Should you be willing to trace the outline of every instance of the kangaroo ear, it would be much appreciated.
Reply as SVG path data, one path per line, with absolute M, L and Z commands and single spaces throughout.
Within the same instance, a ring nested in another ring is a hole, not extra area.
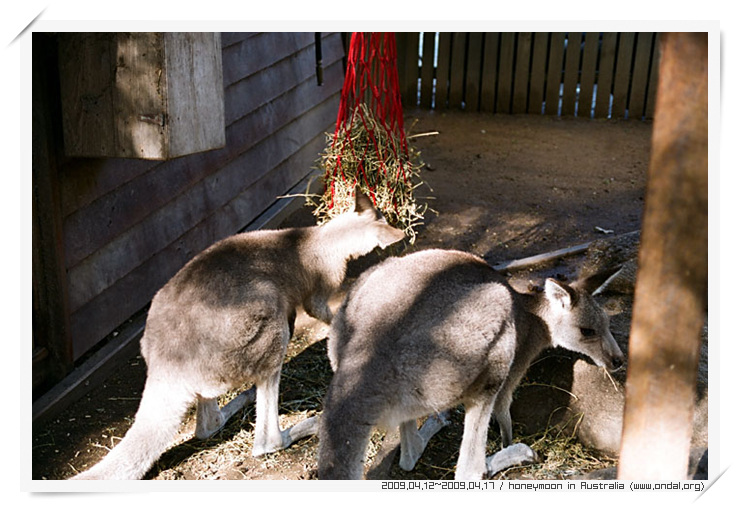
M 557 305 L 568 310 L 574 301 L 574 292 L 569 286 L 562 284 L 551 278 L 547 278 L 545 282 L 545 293 L 547 298 L 552 304 Z
M 355 193 L 355 212 L 360 213 L 369 210 L 374 210 L 374 206 L 372 202 L 365 194 L 361 192 L 359 186 L 356 186 Z
M 383 248 L 401 240 L 405 239 L 405 233 L 401 230 L 393 227 L 385 223 L 379 226 L 377 235 L 380 243 L 380 247 Z

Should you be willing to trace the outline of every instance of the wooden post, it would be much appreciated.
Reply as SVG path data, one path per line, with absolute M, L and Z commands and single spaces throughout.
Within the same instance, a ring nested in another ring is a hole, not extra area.
M 60 146 L 58 121 L 60 108 L 54 98 L 58 96 L 57 70 L 55 57 L 56 43 L 54 36 L 43 33 L 33 33 L 32 75 L 32 183 L 32 326 L 33 360 L 32 372 L 34 397 L 43 392 L 52 384 L 62 378 L 73 366 L 73 355 L 67 282 L 64 261 L 64 224 L 61 195 L 61 171 L 58 165 Z
M 701 331 L 707 306 L 708 246 L 708 37 L 705 32 L 662 35 L 662 51 L 650 164 L 630 341 L 624 421 L 618 475 L 619 479 L 685 479 L 687 475 Z

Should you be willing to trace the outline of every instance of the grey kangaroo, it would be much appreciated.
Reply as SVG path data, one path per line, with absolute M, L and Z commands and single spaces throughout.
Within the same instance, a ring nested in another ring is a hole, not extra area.
M 463 252 L 437 249 L 417 252 L 401 258 L 390 258 L 362 275 L 348 293 L 332 321 L 329 337 L 329 355 L 334 374 L 324 401 L 319 433 L 318 476 L 322 479 L 361 479 L 367 442 L 373 426 L 400 427 L 401 441 L 400 467 L 412 470 L 429 440 L 447 421 L 442 412 L 461 403 L 465 406 L 464 431 L 455 475 L 456 479 L 481 479 L 512 465 L 535 460 L 536 455 L 526 444 L 512 444 L 512 428 L 509 410 L 513 392 L 533 359 L 546 347 L 559 346 L 587 355 L 598 365 L 612 371 L 623 365 L 623 355 L 610 332 L 608 317 L 591 295 L 601 276 L 568 285 L 548 278 L 543 291 L 527 294 L 517 293 L 499 273 L 478 257 Z M 504 449 L 487 459 L 485 453 L 488 425 L 492 411 L 499 424 Z M 415 419 L 429 415 L 427 420 L 418 431 Z
M 348 260 L 404 239 L 404 232 L 389 226 L 367 197 L 357 192 L 354 210 L 338 216 L 321 226 L 249 232 L 230 237 L 211 246 L 185 265 L 153 298 L 141 344 L 141 352 L 147 364 L 147 380 L 135 421 L 121 442 L 98 464 L 75 477 L 79 479 L 137 479 L 143 476 L 173 440 L 189 406 L 197 400 L 195 436 L 204 439 L 219 430 L 232 415 L 256 397 L 255 441 L 252 454 L 256 456 L 285 448 L 296 440 L 316 433 L 318 427 L 315 415 L 284 431 L 280 430 L 278 412 L 278 392 L 282 363 L 292 333 L 297 307 L 302 306 L 308 314 L 326 323 L 331 323 L 332 313 L 326 302 L 344 280 Z M 247 382 L 254 382 L 256 386 L 242 393 L 220 409 L 216 400 L 220 395 Z

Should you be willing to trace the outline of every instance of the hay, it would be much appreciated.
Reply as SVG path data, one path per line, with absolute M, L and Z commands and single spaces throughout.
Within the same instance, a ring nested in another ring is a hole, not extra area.
M 339 128 L 335 134 L 327 134 L 327 144 L 316 165 L 324 174 L 324 194 L 316 201 L 313 196 L 307 195 L 307 205 L 312 206 L 317 223 L 321 224 L 350 209 L 354 203 L 355 186 L 359 185 L 360 190 L 372 199 L 378 209 L 383 213 L 390 224 L 405 232 L 411 244 L 415 241 L 418 226 L 422 224 L 428 205 L 417 203 L 414 197 L 414 190 L 421 185 L 420 172 L 423 166 L 419 153 L 404 143 L 398 135 L 389 130 L 377 120 L 365 104 L 361 103 L 355 110 L 350 122 Z
M 519 436 L 516 442 L 523 442 L 532 448 L 539 456 L 539 462 L 529 465 L 510 468 L 498 474 L 495 479 L 521 479 L 546 480 L 581 479 L 589 473 L 611 467 L 616 464 L 616 460 L 594 449 L 583 445 L 577 438 L 577 432 L 583 417 L 575 414 L 566 424 L 547 427 L 544 432 L 528 435 Z M 489 443 L 489 449 L 499 445 Z

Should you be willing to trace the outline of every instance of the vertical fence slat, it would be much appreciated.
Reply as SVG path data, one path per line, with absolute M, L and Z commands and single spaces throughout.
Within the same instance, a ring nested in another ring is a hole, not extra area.
M 546 88 L 545 111 L 546 115 L 558 115 L 560 88 L 564 55 L 564 33 L 553 33 L 551 37 L 551 41 L 549 53 L 547 79 Z
M 511 104 L 513 76 L 515 37 L 515 33 L 502 33 L 501 37 L 499 61 L 499 69 L 497 95 L 496 112 L 501 113 L 511 113 Z
M 613 74 L 616 51 L 617 33 L 604 33 L 602 37 L 602 42 L 598 69 L 597 94 L 594 116 L 598 118 L 604 118 L 608 117 L 610 110 L 611 93 L 613 81 Z
M 412 33 L 404 33 L 395 33 L 397 50 L 397 66 L 401 99 L 403 106 L 410 106 L 415 105 L 415 102 L 412 103 L 408 93 L 409 89 L 408 82 L 409 78 L 408 76 L 410 71 L 407 67 L 407 61 L 406 57 L 408 41 Z
M 629 118 L 641 119 L 644 114 L 648 84 L 650 57 L 654 33 L 643 32 L 637 34 L 637 39 L 635 55 L 634 67 L 631 78 L 630 93 L 628 105 Z
M 519 33 L 517 44 L 512 109 L 512 114 L 527 113 L 527 104 L 530 74 L 530 64 L 532 40 L 532 33 Z
M 397 67 L 400 92 L 403 106 L 408 106 L 407 100 L 404 96 L 406 74 L 404 54 L 406 43 L 406 39 L 407 33 L 396 33 L 395 35 L 397 51 Z M 346 52 L 349 52 L 349 41 L 346 47 Z M 349 33 L 350 42 L 352 33 Z
M 434 75 L 434 50 L 436 33 L 432 32 L 423 32 L 422 51 L 421 80 L 420 106 L 424 108 L 432 108 L 432 102 Z
M 532 51 L 532 64 L 531 68 L 529 102 L 528 112 L 534 114 L 540 114 L 543 112 L 544 90 L 547 60 L 547 50 L 549 35 L 548 33 L 539 32 L 534 34 L 534 39 Z
M 465 56 L 467 33 L 452 33 L 452 44 L 450 70 L 450 75 L 449 108 L 460 108 L 464 97 L 464 78 Z
M 577 101 L 576 115 L 590 117 L 592 107 L 595 78 L 599 47 L 599 33 L 590 32 L 585 34 L 583 54 L 579 84 L 580 89 Z
M 570 32 L 567 36 L 567 45 L 564 68 L 561 115 L 566 116 L 571 116 L 575 114 L 575 107 L 577 91 L 581 52 L 582 34 Z
M 631 71 L 632 67 L 632 60 L 635 37 L 635 33 L 620 33 L 616 65 L 615 70 L 612 115 L 613 119 L 620 118 L 624 118 L 626 113 Z
M 496 87 L 497 83 L 497 73 L 499 46 L 500 33 L 486 33 L 484 37 L 484 47 L 482 71 L 481 82 L 481 98 L 480 111 L 491 112 L 495 112 Z
M 483 53 L 483 34 L 479 32 L 469 33 L 466 72 L 466 81 L 464 98 L 466 110 L 473 111 L 479 111 L 479 106 L 480 82 L 481 78 L 481 61 Z
M 651 58 L 651 67 L 650 71 L 646 105 L 645 112 L 646 117 L 650 118 L 654 117 L 656 93 L 658 78 L 658 73 L 660 57 L 660 46 L 659 44 L 660 34 L 656 34 L 654 40 Z
M 435 108 L 446 108 L 448 105 L 449 79 L 451 51 L 451 33 L 446 32 L 439 33 L 437 66 L 436 75 L 435 102 Z
M 419 33 L 399 33 L 396 35 L 397 47 L 397 53 L 399 77 L 399 85 L 403 105 L 410 106 L 416 106 L 417 101 L 419 70 L 418 63 L 418 49 Z
M 418 50 L 419 46 L 419 32 L 409 33 L 407 41 L 406 56 L 407 79 L 406 86 L 406 94 L 409 99 L 409 104 L 416 105 L 418 100 L 419 58 Z

